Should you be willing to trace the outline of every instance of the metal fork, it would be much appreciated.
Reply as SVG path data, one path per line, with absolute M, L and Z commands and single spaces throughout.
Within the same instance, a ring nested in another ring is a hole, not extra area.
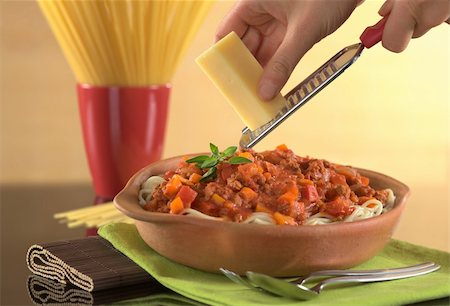
M 333 277 L 323 280 L 316 285 L 310 288 L 303 285 L 294 284 L 272 277 L 262 274 L 247 272 L 246 274 L 252 283 L 265 290 L 276 295 L 301 300 L 308 300 L 318 296 L 322 290 L 327 286 L 334 284 L 368 283 L 373 282 L 388 281 L 412 277 L 418 276 L 430 273 L 439 269 L 439 265 L 435 264 L 435 265 L 417 270 L 405 272 L 399 272 L 386 274 L 370 275 L 348 276 Z
M 368 270 L 326 270 L 314 272 L 306 276 L 294 279 L 288 282 L 276 279 L 276 280 L 287 284 L 291 286 L 290 282 L 300 288 L 305 288 L 310 290 L 302 285 L 306 283 L 318 278 L 333 276 L 339 276 L 337 277 L 329 278 L 321 282 L 312 288 L 320 288 L 319 291 L 327 284 L 337 282 L 350 282 L 355 278 L 362 277 L 363 281 L 377 281 L 371 278 L 378 278 L 378 281 L 383 280 L 397 279 L 399 274 L 401 278 L 413 276 L 431 272 L 439 269 L 439 266 L 432 262 L 427 262 L 415 265 L 399 268 Z M 234 282 L 252 289 L 268 291 L 266 287 L 263 289 L 260 285 L 246 279 L 234 272 L 220 267 L 220 271 L 228 278 Z M 258 279 L 270 277 L 265 275 L 250 272 L 246 272 L 247 276 L 252 275 L 254 279 L 256 274 Z

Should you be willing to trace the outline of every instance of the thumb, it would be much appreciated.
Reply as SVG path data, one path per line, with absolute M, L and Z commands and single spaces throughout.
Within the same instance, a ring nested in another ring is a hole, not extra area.
M 258 86 L 258 95 L 264 100 L 271 100 L 278 94 L 286 83 L 297 64 L 307 51 L 314 45 L 315 41 L 311 40 L 305 40 L 304 36 L 302 40 L 297 39 L 298 35 L 289 35 L 288 32 L 277 50 L 269 61 L 265 67 Z

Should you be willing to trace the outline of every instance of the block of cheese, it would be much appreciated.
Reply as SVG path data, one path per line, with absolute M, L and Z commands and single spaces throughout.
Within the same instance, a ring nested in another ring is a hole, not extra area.
M 265 101 L 259 98 L 257 91 L 257 84 L 263 72 L 263 68 L 241 40 L 233 31 L 226 36 L 204 52 L 196 59 L 197 63 L 210 79 L 222 93 L 244 123 L 249 129 L 254 130 L 263 125 L 275 117 L 278 112 L 286 105 L 286 101 L 280 93 L 272 101 Z

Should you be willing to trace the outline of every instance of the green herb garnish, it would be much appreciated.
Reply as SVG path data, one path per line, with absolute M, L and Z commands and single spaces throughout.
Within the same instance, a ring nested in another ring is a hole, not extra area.
M 235 164 L 240 164 L 251 163 L 252 161 L 244 157 L 238 156 L 233 156 L 237 150 L 237 146 L 231 146 L 226 149 L 222 152 L 220 152 L 217 146 L 211 143 L 210 142 L 210 147 L 211 155 L 202 155 L 194 157 L 185 161 L 188 163 L 195 163 L 198 168 L 203 169 L 208 169 L 203 175 L 200 181 L 202 182 L 214 179 L 217 174 L 217 165 L 222 162 L 237 165 Z

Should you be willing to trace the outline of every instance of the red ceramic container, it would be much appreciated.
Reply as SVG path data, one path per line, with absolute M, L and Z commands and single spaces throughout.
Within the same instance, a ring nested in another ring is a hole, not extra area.
M 86 153 L 96 195 L 95 203 L 110 201 L 125 185 L 134 173 L 147 165 L 160 159 L 162 154 L 168 111 L 169 96 L 171 87 L 167 85 L 142 87 L 107 87 L 78 84 L 77 88 L 82 131 Z

